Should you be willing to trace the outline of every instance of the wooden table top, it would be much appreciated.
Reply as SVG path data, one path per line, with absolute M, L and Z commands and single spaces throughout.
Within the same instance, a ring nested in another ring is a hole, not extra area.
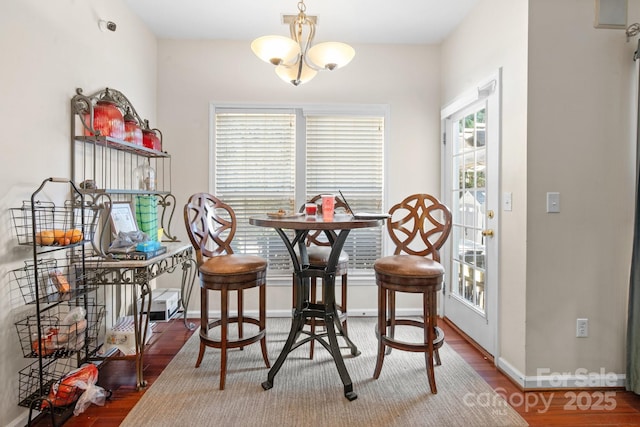
M 349 214 L 337 214 L 331 219 L 326 220 L 320 215 L 309 217 L 302 214 L 300 215 L 281 217 L 272 217 L 265 215 L 253 217 L 249 218 L 249 223 L 256 226 L 280 228 L 281 229 L 304 230 L 335 230 L 352 229 L 374 227 L 383 224 L 383 219 L 355 219 Z

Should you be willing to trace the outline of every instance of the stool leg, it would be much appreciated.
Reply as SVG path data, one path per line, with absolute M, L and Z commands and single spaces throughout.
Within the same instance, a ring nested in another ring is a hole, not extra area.
M 317 278 L 313 276 L 310 280 L 311 282 L 310 287 L 311 285 L 310 294 L 310 299 L 312 303 L 316 303 L 317 293 Z M 312 335 L 315 334 L 316 325 L 316 321 L 315 317 L 311 317 L 310 322 L 310 331 Z M 315 339 L 310 340 L 310 352 L 309 359 L 313 359 L 314 353 L 314 349 Z
M 243 306 L 243 299 L 244 301 L 243 294 L 244 290 L 237 290 L 237 310 L 238 324 L 237 322 L 239 340 L 243 338 L 243 326 L 244 320 L 243 311 L 244 313 Z M 241 351 L 245 348 L 241 347 L 239 348 Z
M 389 297 L 388 299 L 389 321 L 389 336 L 393 339 L 395 335 L 396 318 L 395 313 L 395 291 L 389 289 L 388 293 Z M 386 354 L 388 355 L 392 352 L 392 347 L 387 347 Z
M 433 324 L 432 321 L 434 305 L 433 292 L 428 292 L 423 293 L 423 305 L 424 327 L 423 329 L 424 333 L 424 341 L 427 345 L 427 350 L 425 353 L 425 359 L 429 384 L 432 394 L 437 394 L 437 390 L 434 371 L 434 341 L 435 337 Z
M 381 372 L 383 362 L 385 354 L 385 346 L 382 339 L 386 336 L 387 326 L 386 328 L 387 322 L 386 318 L 387 310 L 387 292 L 380 283 L 378 286 L 378 321 L 377 325 L 378 343 L 377 359 L 373 377 L 374 379 L 378 379 Z
M 228 329 L 228 291 L 225 287 L 221 291 L 221 361 L 220 384 L 219 389 L 224 391 L 225 385 L 227 362 L 227 351 Z
M 201 323 L 200 336 L 208 336 L 208 292 L 206 288 L 201 285 Z M 203 340 L 200 338 L 200 345 L 199 352 L 195 367 L 198 368 L 201 364 L 206 346 Z
M 262 355 L 265 362 L 267 368 L 271 367 L 267 352 L 266 333 L 266 285 L 261 285 L 259 291 L 259 327 L 260 331 L 264 331 L 264 335 L 261 341 L 261 345 Z

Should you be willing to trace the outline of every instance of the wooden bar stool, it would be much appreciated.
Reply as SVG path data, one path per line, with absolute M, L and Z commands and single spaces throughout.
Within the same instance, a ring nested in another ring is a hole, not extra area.
M 220 390 L 225 388 L 227 360 L 227 350 L 237 348 L 241 350 L 247 345 L 260 341 L 263 358 L 268 369 L 270 365 L 266 344 L 266 275 L 267 261 L 258 256 L 234 254 L 231 244 L 236 228 L 236 217 L 232 208 L 214 196 L 204 193 L 198 193 L 191 196 L 184 208 L 184 218 L 189 237 L 195 249 L 201 284 L 201 310 L 200 347 L 196 367 L 200 367 L 206 347 L 220 348 L 221 354 Z M 248 289 L 259 287 L 259 318 L 248 317 L 243 314 L 244 304 L 243 292 Z M 217 320 L 209 320 L 209 291 L 220 291 L 221 317 Z M 234 290 L 237 294 L 237 315 L 229 317 L 228 294 Z M 246 324 L 257 325 L 257 332 L 245 338 L 243 328 Z M 238 339 L 229 339 L 229 323 L 237 323 Z M 210 330 L 220 327 L 220 339 L 210 337 Z
M 444 335 L 441 329 L 437 327 L 437 292 L 441 290 L 445 269 L 440 263 L 439 251 L 451 232 L 451 214 L 448 208 L 434 197 L 427 194 L 414 194 L 390 209 L 391 218 L 387 222 L 387 228 L 390 236 L 396 247 L 394 255 L 380 258 L 374 263 L 374 267 L 378 289 L 378 322 L 377 326 L 378 350 L 374 379 L 379 378 L 387 348 L 424 353 L 429 384 L 432 393 L 437 393 L 434 371 L 434 357 L 440 365 L 438 350 L 444 342 Z M 423 312 L 423 321 L 412 319 L 397 319 L 395 312 L 395 292 L 414 293 L 422 294 Z M 424 338 L 422 343 L 411 343 L 394 339 L 396 326 L 409 326 L 422 328 Z

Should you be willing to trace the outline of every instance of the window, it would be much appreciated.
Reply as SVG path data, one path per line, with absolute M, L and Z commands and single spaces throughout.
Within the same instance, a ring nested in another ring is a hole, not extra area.
M 286 109 L 216 108 L 214 110 L 213 193 L 233 207 L 238 219 L 238 228 L 233 244 L 235 251 L 263 256 L 268 260 L 270 272 L 288 274 L 292 271 L 290 258 L 280 238 L 274 231 L 267 228 L 251 226 L 248 222 L 249 217 L 279 210 L 296 211 L 305 200 L 317 194 L 343 192 L 354 210 L 381 212 L 383 208 L 383 165 L 385 113 L 378 108 L 375 113 L 318 112 L 298 108 Z M 370 275 L 373 262 L 381 255 L 383 230 L 378 228 L 352 230 L 344 248 L 350 256 L 350 274 L 362 272 Z

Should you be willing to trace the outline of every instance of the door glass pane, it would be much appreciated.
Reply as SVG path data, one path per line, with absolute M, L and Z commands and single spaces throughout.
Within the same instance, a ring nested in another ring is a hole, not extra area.
M 453 180 L 454 184 L 454 190 L 459 190 L 465 188 L 465 171 L 464 158 L 459 155 L 453 157 L 453 163 L 454 177 L 457 178 Z
M 470 306 L 484 314 L 484 290 L 485 256 L 486 251 L 485 238 L 482 234 L 485 227 L 486 209 L 486 187 L 485 110 L 483 106 L 457 122 L 458 127 L 461 131 L 453 133 L 458 139 L 452 143 L 453 174 L 452 182 L 457 183 L 453 189 L 452 199 L 453 230 L 452 235 L 454 247 L 452 261 L 454 270 L 451 277 L 458 282 L 451 283 L 451 293 Z
M 459 121 L 453 124 L 453 130 L 452 134 L 454 135 L 453 148 L 454 152 L 458 153 L 462 151 L 461 143 L 463 142 L 462 133 L 464 129 L 464 122 L 463 120 L 459 120 Z

